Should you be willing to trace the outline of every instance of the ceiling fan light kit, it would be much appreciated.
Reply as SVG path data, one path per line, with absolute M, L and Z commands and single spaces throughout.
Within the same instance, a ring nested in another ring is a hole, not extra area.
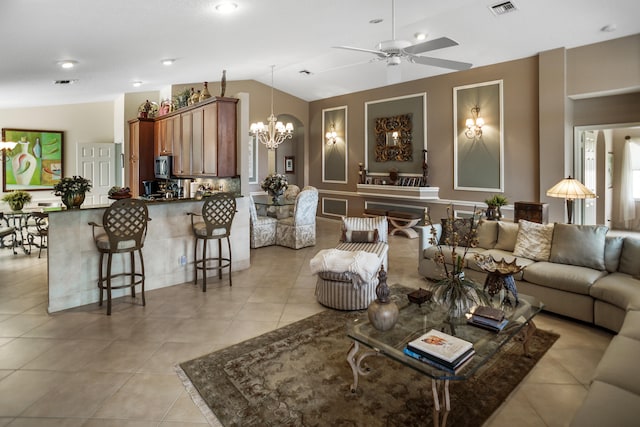
M 446 37 L 442 37 L 432 40 L 425 41 L 415 44 L 405 40 L 396 40 L 395 35 L 395 0 L 392 0 L 392 38 L 378 43 L 375 50 L 348 46 L 334 46 L 336 48 L 361 52 L 371 53 L 377 56 L 379 60 L 386 60 L 388 66 L 396 66 L 400 64 L 403 58 L 412 63 L 451 69 L 460 71 L 468 69 L 472 67 L 471 63 L 421 56 L 418 54 L 459 45 L 456 41 Z

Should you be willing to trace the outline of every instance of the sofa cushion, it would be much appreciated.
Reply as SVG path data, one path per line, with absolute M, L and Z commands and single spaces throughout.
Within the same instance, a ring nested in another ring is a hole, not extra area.
M 388 227 L 387 218 L 383 216 L 379 216 L 375 217 L 342 217 L 342 230 L 350 231 L 348 230 L 364 231 L 377 229 L 379 234 L 379 240 L 382 242 L 388 242 Z
M 439 243 L 441 245 L 452 245 L 464 247 L 470 246 L 470 243 L 474 236 L 472 232 L 474 227 L 474 221 L 470 218 L 456 218 L 452 220 L 448 218 L 443 218 L 441 221 L 443 231 Z M 457 236 L 457 241 L 453 241 L 455 236 Z
M 579 266 L 560 264 L 549 262 L 540 261 L 530 265 L 524 270 L 523 279 L 531 283 L 564 291 L 580 294 L 589 295 L 591 286 L 599 279 L 607 274 L 606 272 Z
M 423 250 L 423 257 L 437 261 L 441 251 L 444 261 L 448 265 L 453 265 L 452 247 L 444 245 L 439 250 L 437 246 L 430 246 Z M 473 261 L 473 258 L 476 253 L 485 253 L 485 250 L 480 248 L 468 248 L 466 255 L 464 257 L 462 266 L 465 268 Z M 464 256 L 466 248 L 456 248 L 456 256 Z
M 640 395 L 640 368 L 640 364 L 636 363 L 636 356 L 640 354 L 640 341 L 624 336 L 618 335 L 613 337 L 597 367 L 594 375 L 594 379 L 611 384 L 633 393 Z
M 597 299 L 611 304 L 624 310 L 640 310 L 640 280 L 626 274 L 617 272 L 609 274 L 596 281 L 590 291 L 590 295 Z M 640 324 L 637 326 L 640 328 Z
M 640 311 L 632 310 L 627 312 L 624 321 L 618 333 L 618 335 L 624 336 L 638 340 L 640 340 Z
M 551 262 L 586 267 L 605 271 L 604 253 L 605 251 L 605 239 L 607 230 L 607 226 L 583 225 L 563 224 L 557 223 L 554 228 L 550 260 Z
M 541 224 L 523 220 L 519 220 L 519 229 L 513 253 L 516 256 L 523 257 L 538 261 L 549 261 L 554 224 Z
M 612 273 L 618 270 L 620 258 L 624 241 L 624 238 L 621 236 L 606 236 L 605 243 L 605 266 L 608 272 Z
M 600 381 L 594 381 L 591 385 L 585 399 L 577 411 L 571 423 L 571 427 L 599 427 L 606 426 L 627 427 L 637 426 L 640 415 L 640 395 L 628 391 L 616 386 Z
M 619 272 L 628 274 L 636 277 L 640 276 L 640 239 L 626 237 L 624 241 L 618 269 Z
M 478 247 L 488 249 L 494 248 L 498 238 L 498 222 L 496 221 L 480 220 L 477 229 L 477 233 Z
M 517 238 L 519 227 L 517 223 L 504 222 L 500 221 L 498 224 L 498 236 L 497 241 L 494 247 L 495 249 L 499 249 L 511 252 L 514 250 Z

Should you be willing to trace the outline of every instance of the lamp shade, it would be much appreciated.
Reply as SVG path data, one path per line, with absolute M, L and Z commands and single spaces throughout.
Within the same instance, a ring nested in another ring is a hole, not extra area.
M 590 190 L 579 181 L 570 177 L 562 179 L 562 180 L 547 191 L 545 195 L 552 197 L 568 199 L 578 199 L 595 198 L 597 195 Z

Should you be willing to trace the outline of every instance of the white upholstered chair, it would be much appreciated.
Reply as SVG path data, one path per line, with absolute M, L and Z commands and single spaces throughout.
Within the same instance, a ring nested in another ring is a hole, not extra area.
M 309 187 L 299 193 L 296 199 L 293 216 L 281 219 L 277 221 L 276 242 L 277 245 L 298 249 L 316 244 L 316 216 L 318 201 L 318 193 L 317 189 L 313 187 Z
M 288 186 L 284 193 L 284 198 L 287 200 L 295 200 L 295 199 L 301 190 L 300 189 L 297 185 L 296 185 L 290 184 L 292 185 L 288 185 Z
M 252 196 L 250 196 L 250 201 L 249 205 L 250 213 L 250 248 L 256 248 L 273 245 L 276 243 L 276 230 L 278 219 L 266 216 L 258 216 L 256 208 Z

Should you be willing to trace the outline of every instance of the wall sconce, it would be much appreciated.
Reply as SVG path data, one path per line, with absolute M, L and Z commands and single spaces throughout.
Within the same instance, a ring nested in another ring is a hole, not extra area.
M 326 134 L 327 142 L 327 144 L 331 144 L 335 145 L 337 141 L 337 133 L 336 133 L 334 124 L 331 124 L 330 129 Z
M 465 124 L 467 128 L 465 132 L 465 136 L 470 139 L 479 138 L 482 136 L 482 128 L 486 122 L 479 116 L 480 107 L 476 106 L 470 110 L 473 117 L 467 119 Z

